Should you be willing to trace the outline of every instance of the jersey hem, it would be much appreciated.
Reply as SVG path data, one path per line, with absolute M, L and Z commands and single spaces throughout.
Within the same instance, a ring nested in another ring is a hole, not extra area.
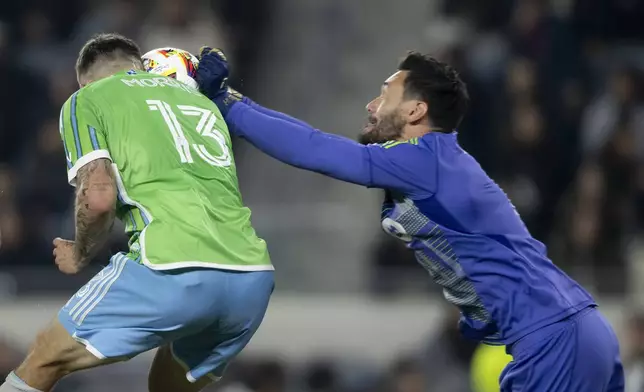
M 508 337 L 497 339 L 483 339 L 482 342 L 491 345 L 503 345 L 508 346 L 513 344 L 520 340 L 524 337 L 539 330 L 573 315 L 591 306 L 598 306 L 594 300 L 587 300 L 564 310 L 535 324 L 530 328 L 525 328 L 513 333 Z
M 148 259 L 143 259 L 143 264 L 149 268 L 155 270 L 169 270 L 185 268 L 204 268 L 246 272 L 265 271 L 274 271 L 274 265 L 230 265 L 199 261 L 185 261 L 162 264 L 152 264 Z
M 68 174 L 68 183 L 75 187 L 76 185 L 76 178 L 78 170 L 89 163 L 95 160 L 104 158 L 112 161 L 109 151 L 105 150 L 95 150 L 79 158 L 73 166 L 69 169 Z
M 102 360 L 108 359 L 106 358 L 108 357 L 103 354 L 91 344 L 88 340 L 84 339 L 81 338 L 76 335 L 76 332 L 73 332 L 72 337 L 74 340 L 80 343 L 85 346 L 86 350 L 96 357 L 97 359 Z

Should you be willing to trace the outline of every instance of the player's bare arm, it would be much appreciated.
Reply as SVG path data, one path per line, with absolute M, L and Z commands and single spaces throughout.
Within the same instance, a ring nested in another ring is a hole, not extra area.
M 105 243 L 114 222 L 117 190 L 114 173 L 111 166 L 111 161 L 107 159 L 98 159 L 89 163 L 79 170 L 77 179 L 78 189 L 77 188 L 75 209 L 76 215 L 76 237 L 74 249 L 74 254 L 79 264 L 86 265 L 96 253 Z
M 93 161 L 82 167 L 77 173 L 77 187 L 75 207 L 75 214 L 76 228 L 75 241 L 70 241 L 59 239 L 54 240 L 56 262 L 62 272 L 72 274 L 77 272 L 87 265 L 106 241 L 114 222 L 116 199 L 116 183 L 110 160 L 101 158 Z

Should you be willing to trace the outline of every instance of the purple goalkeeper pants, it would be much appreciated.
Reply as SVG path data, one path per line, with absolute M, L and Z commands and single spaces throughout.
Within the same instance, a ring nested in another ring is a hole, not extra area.
M 596 307 L 589 307 L 570 317 L 541 329 L 526 336 L 508 347 L 508 353 L 513 356 L 513 360 L 501 374 L 501 392 L 624 392 L 624 376 L 620 357 L 618 340 L 612 328 Z

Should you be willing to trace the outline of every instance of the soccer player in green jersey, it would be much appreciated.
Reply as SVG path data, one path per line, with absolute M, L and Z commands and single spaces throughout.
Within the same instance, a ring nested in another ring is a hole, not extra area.
M 37 339 L 28 357 L 0 387 L 0 392 L 31 391 L 49 391 L 59 379 L 72 372 L 128 359 L 148 350 L 159 347 L 150 372 L 149 390 L 153 392 L 196 392 L 221 376 L 226 364 L 244 348 L 261 323 L 273 288 L 273 270 L 264 241 L 258 238 L 250 222 L 250 210 L 242 205 L 228 130 L 217 107 L 199 92 L 172 79 L 144 72 L 139 49 L 132 40 L 113 34 L 102 34 L 91 39 L 80 51 L 76 68 L 80 89 L 65 103 L 60 115 L 60 129 L 66 153 L 69 184 L 76 187 L 76 241 L 54 240 L 56 264 L 63 273 L 73 274 L 85 267 L 105 241 L 115 217 L 123 221 L 130 239 L 129 253 L 114 254 L 109 264 L 74 295 Z

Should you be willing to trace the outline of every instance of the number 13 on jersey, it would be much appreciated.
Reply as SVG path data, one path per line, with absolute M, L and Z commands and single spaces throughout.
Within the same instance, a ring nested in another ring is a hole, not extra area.
M 172 135 L 182 163 L 193 163 L 192 150 L 204 161 L 213 166 L 226 167 L 230 166 L 232 161 L 230 152 L 224 136 L 215 126 L 217 118 L 213 112 L 209 110 L 193 106 L 181 105 L 176 106 L 182 115 L 189 116 L 200 117 L 195 129 L 197 133 L 204 137 L 208 137 L 214 140 L 219 146 L 221 153 L 218 155 L 214 155 L 209 152 L 203 144 L 190 143 L 184 134 L 182 127 L 173 108 L 168 103 L 158 100 L 146 100 L 149 110 L 154 111 L 159 111 Z

